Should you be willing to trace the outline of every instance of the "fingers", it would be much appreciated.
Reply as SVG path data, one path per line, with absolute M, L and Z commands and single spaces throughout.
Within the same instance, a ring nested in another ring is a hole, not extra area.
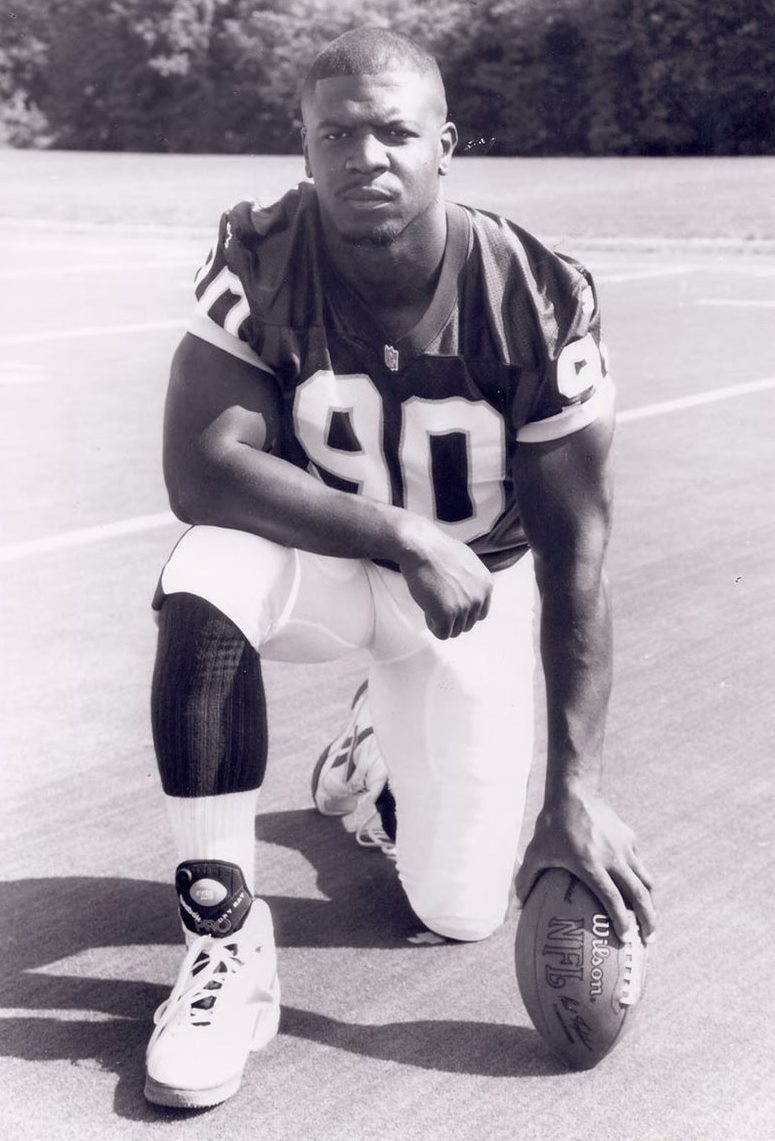
M 631 918 L 623 897 L 611 876 L 606 871 L 602 871 L 595 876 L 590 875 L 582 877 L 585 883 L 598 898 L 609 916 L 617 936 L 623 943 L 631 929 Z
M 488 595 L 484 602 L 473 604 L 450 613 L 445 612 L 435 615 L 426 613 L 426 623 L 434 636 L 442 640 L 457 637 L 471 630 L 477 623 L 485 618 L 489 610 L 490 599 Z
M 562 866 L 575 875 L 596 895 L 610 917 L 618 938 L 623 942 L 631 929 L 633 912 L 637 921 L 643 942 L 652 941 L 656 926 L 656 912 L 650 892 L 650 876 L 643 880 L 637 868 L 641 866 L 635 859 L 631 868 L 626 866 L 622 869 L 574 865 L 555 856 L 552 860 L 543 861 L 533 858 L 529 848 L 516 876 L 515 887 L 518 898 L 524 905 L 540 873 L 548 866 Z
M 441 549 L 426 559 L 419 566 L 411 565 L 404 573 L 412 597 L 424 612 L 426 623 L 434 636 L 442 640 L 457 637 L 469 631 L 488 614 L 493 585 L 492 575 L 478 557 L 465 544 L 443 537 Z
M 611 877 L 624 904 L 634 912 L 643 941 L 650 941 L 655 933 L 656 925 L 656 913 L 650 891 L 650 881 L 645 881 L 631 866 L 623 869 L 612 869 Z M 624 938 L 616 923 L 614 925 L 620 938 Z
M 645 887 L 650 891 L 654 882 L 653 877 L 647 867 L 639 857 L 635 851 L 633 851 L 630 858 L 630 865 L 635 874 Z
M 581 875 L 582 880 L 600 900 L 609 915 L 618 938 L 624 942 L 630 932 L 634 912 L 642 940 L 646 942 L 653 938 L 656 925 L 656 915 L 654 906 L 648 889 L 631 868 L 613 869 Z

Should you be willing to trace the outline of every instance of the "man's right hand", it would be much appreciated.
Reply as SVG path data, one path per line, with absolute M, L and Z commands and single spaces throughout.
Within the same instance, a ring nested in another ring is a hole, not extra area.
M 469 630 L 488 613 L 492 589 L 492 575 L 473 551 L 464 543 L 448 536 L 434 523 L 417 516 L 407 516 L 402 536 L 404 552 L 397 560 L 413 598 L 423 611 L 428 628 L 439 640 L 455 637 Z

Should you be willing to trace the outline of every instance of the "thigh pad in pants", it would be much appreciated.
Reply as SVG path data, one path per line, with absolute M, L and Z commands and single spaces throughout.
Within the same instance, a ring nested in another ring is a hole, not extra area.
M 163 593 L 189 592 L 207 600 L 234 622 L 254 648 L 269 659 L 299 662 L 330 661 L 371 644 L 374 628 L 374 604 L 365 564 L 355 560 L 332 558 L 295 550 L 242 531 L 198 525 L 183 535 L 162 572 L 160 585 Z

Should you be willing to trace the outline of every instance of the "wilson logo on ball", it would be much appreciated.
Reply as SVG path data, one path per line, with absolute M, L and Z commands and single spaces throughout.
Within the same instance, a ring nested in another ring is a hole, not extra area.
M 607 915 L 598 913 L 592 917 L 592 948 L 589 995 L 590 1001 L 594 1001 L 602 994 L 604 974 L 603 967 L 607 958 L 611 952 L 608 942 L 610 935 L 610 922 Z

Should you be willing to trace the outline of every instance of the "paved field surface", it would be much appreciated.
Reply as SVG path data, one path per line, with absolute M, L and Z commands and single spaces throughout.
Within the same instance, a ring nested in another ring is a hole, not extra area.
M 612 563 L 616 608 L 617 674 L 608 745 L 606 791 L 635 829 L 657 877 L 660 929 L 636 1031 L 595 1072 L 570 1074 L 549 1055 L 521 1007 L 512 967 L 515 915 L 483 945 L 423 946 L 386 860 L 354 847 L 338 825 L 311 812 L 308 785 L 313 760 L 338 722 L 363 666 L 359 660 L 337 668 L 274 667 L 268 671 L 273 740 L 270 771 L 257 823 L 259 884 L 275 915 L 284 989 L 281 1034 L 267 1051 L 250 1059 L 242 1092 L 223 1108 L 188 1114 L 153 1109 L 142 1097 L 142 1058 L 152 1012 L 174 979 L 180 952 L 171 879 L 173 865 L 146 715 L 155 633 L 148 606 L 160 564 L 181 528 L 169 517 L 159 471 L 160 419 L 168 361 L 189 308 L 191 271 L 205 251 L 200 237 L 177 232 L 36 226 L 33 189 L 25 220 L 3 226 L 0 386 L 3 537 L 0 543 L 4 693 L 2 724 L 2 944 L 4 971 L 0 1048 L 4 1127 L 16 1140 L 231 1136 L 238 1141 L 479 1141 L 762 1141 L 775 1139 L 772 922 L 772 804 L 773 470 L 775 258 L 700 254 L 691 245 L 649 253 L 576 245 L 597 274 L 619 386 L 618 507 Z
M 775 208 L 772 191 L 775 174 L 775 156 L 722 158 L 617 158 L 595 159 L 553 158 L 467 158 L 454 161 L 448 180 L 449 197 L 508 214 L 534 232 L 554 237 L 649 245 L 691 240 L 706 246 L 732 244 L 755 252 L 765 248 L 775 253 Z M 145 224 L 212 229 L 213 219 L 223 207 L 245 196 L 269 202 L 304 175 L 301 157 L 103 154 L 64 152 L 0 151 L 0 218 L 96 223 Z

